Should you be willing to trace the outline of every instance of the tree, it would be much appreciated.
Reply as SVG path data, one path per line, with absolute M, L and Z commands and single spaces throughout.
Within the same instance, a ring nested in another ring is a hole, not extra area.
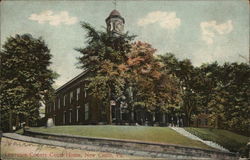
M 128 76 L 129 84 L 134 83 L 135 85 L 133 86 L 134 90 L 134 95 L 136 95 L 134 102 L 134 106 L 139 106 L 148 110 L 149 111 L 154 111 L 158 110 L 165 111 L 169 110 L 169 106 L 174 104 L 178 104 L 179 100 L 179 89 L 175 78 L 169 73 L 165 73 L 162 66 L 161 62 L 155 57 L 156 49 L 152 48 L 150 44 L 143 42 L 139 41 L 131 44 L 131 49 L 128 55 L 128 59 L 126 63 Z
M 223 98 L 227 100 L 223 103 L 225 108 L 224 113 L 225 111 L 225 121 L 226 119 L 225 128 L 227 128 L 237 131 L 241 133 L 245 133 L 245 135 L 249 135 L 250 133 L 250 99 L 249 101 L 250 93 L 250 65 L 246 63 L 236 64 L 238 63 L 225 63 L 222 67 L 222 74 L 220 74 L 221 82 L 223 83 L 218 86 L 218 87 L 226 93 L 228 93 L 223 95 Z
M 93 97 L 102 102 L 107 106 L 107 113 L 110 113 L 110 100 L 121 101 L 122 98 L 127 103 L 131 110 L 132 106 L 139 105 L 150 111 L 152 111 L 165 105 L 170 103 L 178 93 L 178 91 L 172 77 L 169 76 L 161 71 L 161 66 L 154 56 L 156 50 L 149 44 L 141 42 L 132 42 L 135 36 L 131 36 L 127 33 L 119 36 L 115 36 L 110 33 L 97 31 L 87 23 L 82 23 L 82 27 L 87 31 L 87 47 L 75 49 L 83 55 L 79 59 L 79 67 L 86 71 L 87 80 L 89 80 L 89 83 L 87 87 Z M 110 115 L 106 118 L 110 121 L 111 121 Z M 134 99 L 130 97 L 132 92 Z
M 120 98 L 123 94 L 125 86 L 124 73 L 122 69 L 122 65 L 127 57 L 126 56 L 130 49 L 130 43 L 134 38 L 136 36 L 129 36 L 128 33 L 120 36 L 114 36 L 110 33 L 100 31 L 96 31 L 92 26 L 87 23 L 82 23 L 82 28 L 87 31 L 87 46 L 84 48 L 77 48 L 76 50 L 80 52 L 82 56 L 78 58 L 79 62 L 79 68 L 86 70 L 86 76 L 90 83 L 87 86 L 92 96 L 98 100 L 103 102 L 106 107 L 107 113 L 110 113 L 110 100 L 116 100 Z M 109 114 L 107 118 L 110 124 L 112 122 Z
M 221 66 L 215 63 L 208 65 L 203 65 L 202 70 L 204 73 L 204 79 L 207 79 L 207 86 L 210 86 L 209 90 L 210 94 L 205 95 L 207 96 L 205 103 L 207 103 L 208 108 L 211 115 L 211 121 L 215 126 L 216 118 L 220 118 L 220 127 L 223 128 L 232 130 L 237 131 L 243 133 L 250 133 L 250 127 L 249 129 L 250 120 L 248 115 L 250 114 L 249 111 L 250 102 L 248 98 L 250 91 L 250 75 L 249 77 L 250 70 L 249 65 L 244 63 L 239 64 L 235 63 L 226 63 Z
M 2 129 L 5 131 L 9 130 L 10 132 L 12 129 L 12 122 L 18 124 L 25 121 L 27 124 L 35 120 L 39 117 L 39 108 L 43 102 L 45 104 L 45 98 L 50 94 L 53 89 L 52 86 L 53 80 L 58 75 L 48 68 L 51 63 L 50 60 L 52 56 L 50 53 L 50 51 L 44 41 L 40 38 L 37 39 L 32 37 L 30 34 L 18 35 L 18 34 L 14 37 L 9 37 L 2 47 L 3 48 L 0 54 L 1 63 L 0 82 L 0 94 L 1 116 L 2 114 L 1 121 Z
M 173 75 L 177 78 L 179 83 L 178 84 L 181 94 L 181 103 L 179 104 L 181 108 L 180 107 L 180 112 L 184 112 L 186 119 L 186 125 L 189 126 L 190 124 L 191 118 L 193 114 L 194 116 L 197 110 L 200 105 L 200 98 L 198 94 L 197 93 L 197 84 L 199 80 L 199 70 L 193 66 L 190 60 L 189 59 L 179 60 L 172 54 L 171 53 L 167 53 L 167 54 L 159 56 L 160 60 L 164 65 L 165 71 L 165 73 L 169 73 Z
M 216 62 L 209 64 L 204 64 L 197 68 L 197 72 L 193 79 L 193 90 L 196 96 L 195 101 L 199 104 L 195 114 L 204 113 L 209 115 L 209 121 L 210 125 L 239 132 L 245 134 L 250 133 L 249 123 L 250 125 L 249 112 L 250 101 L 248 100 L 250 90 L 249 85 L 250 80 L 249 73 L 250 69 L 248 64 L 243 63 L 239 64 L 235 63 L 227 63 L 220 65 Z

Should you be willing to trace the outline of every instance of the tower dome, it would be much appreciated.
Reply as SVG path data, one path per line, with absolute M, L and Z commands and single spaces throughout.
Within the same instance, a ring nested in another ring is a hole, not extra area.
M 121 35 L 123 33 L 125 21 L 124 19 L 119 12 L 120 11 L 114 10 L 113 10 L 106 19 L 107 29 L 107 31 L 115 34 Z

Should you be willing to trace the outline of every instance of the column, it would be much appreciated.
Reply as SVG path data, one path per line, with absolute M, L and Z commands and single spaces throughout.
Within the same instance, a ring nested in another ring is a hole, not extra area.
M 155 112 L 151 113 L 153 114 L 153 119 L 152 117 L 153 124 L 155 121 Z
M 131 114 L 131 120 L 133 123 L 134 119 L 134 111 L 132 109 Z
M 161 113 L 163 114 L 162 117 L 162 121 L 165 125 L 166 121 L 166 117 L 165 113 Z
M 176 119 L 177 117 L 177 127 L 181 126 L 179 124 L 179 117 L 177 115 Z
M 122 123 L 122 108 L 120 106 L 120 120 Z

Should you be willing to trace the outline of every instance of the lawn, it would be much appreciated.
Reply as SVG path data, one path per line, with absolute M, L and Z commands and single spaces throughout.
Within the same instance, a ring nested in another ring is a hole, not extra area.
M 228 149 L 233 152 L 245 152 L 243 151 L 246 147 L 246 144 L 250 141 L 250 137 L 243 136 L 226 130 L 210 128 L 193 128 L 189 127 L 191 128 L 185 128 L 187 131 L 199 137 L 204 140 L 207 140 L 215 142 Z
M 14 132 L 18 134 L 23 134 L 23 128 L 19 129 Z
M 84 136 L 95 137 L 113 138 L 118 139 L 137 140 L 151 142 L 157 142 L 171 144 L 175 144 L 184 146 L 197 147 L 202 148 L 211 149 L 210 147 L 198 141 L 192 140 L 183 136 L 171 129 L 166 127 L 160 127 L 138 126 L 123 126 L 101 125 L 92 125 L 78 126 L 74 125 L 76 126 L 57 126 L 49 128 L 42 127 L 36 128 L 32 128 L 29 130 L 34 131 L 50 133 L 54 133 L 67 134 Z

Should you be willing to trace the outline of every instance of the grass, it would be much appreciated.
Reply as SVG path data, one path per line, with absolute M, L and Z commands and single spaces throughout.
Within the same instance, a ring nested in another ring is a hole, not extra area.
M 23 134 L 23 128 L 19 129 L 14 132 L 18 134 Z
M 210 128 L 193 128 L 189 127 L 191 128 L 185 128 L 187 131 L 199 137 L 204 140 L 207 140 L 215 142 L 228 149 L 233 152 L 244 152 L 243 150 L 247 149 L 246 148 L 246 144 L 250 141 L 250 137 L 243 136 L 226 130 Z
M 31 131 L 36 131 L 40 132 L 53 133 L 67 134 L 85 136 L 94 137 L 113 138 L 117 139 L 136 140 L 144 141 L 149 142 L 157 142 L 171 144 L 175 144 L 185 146 L 196 147 L 200 148 L 211 149 L 210 147 L 198 141 L 192 140 L 188 138 L 183 136 L 171 129 L 166 127 L 162 127 L 130 126 L 122 126 L 102 125 L 87 125 L 83 126 L 57 126 L 49 128 L 42 127 L 36 128 L 30 128 Z

